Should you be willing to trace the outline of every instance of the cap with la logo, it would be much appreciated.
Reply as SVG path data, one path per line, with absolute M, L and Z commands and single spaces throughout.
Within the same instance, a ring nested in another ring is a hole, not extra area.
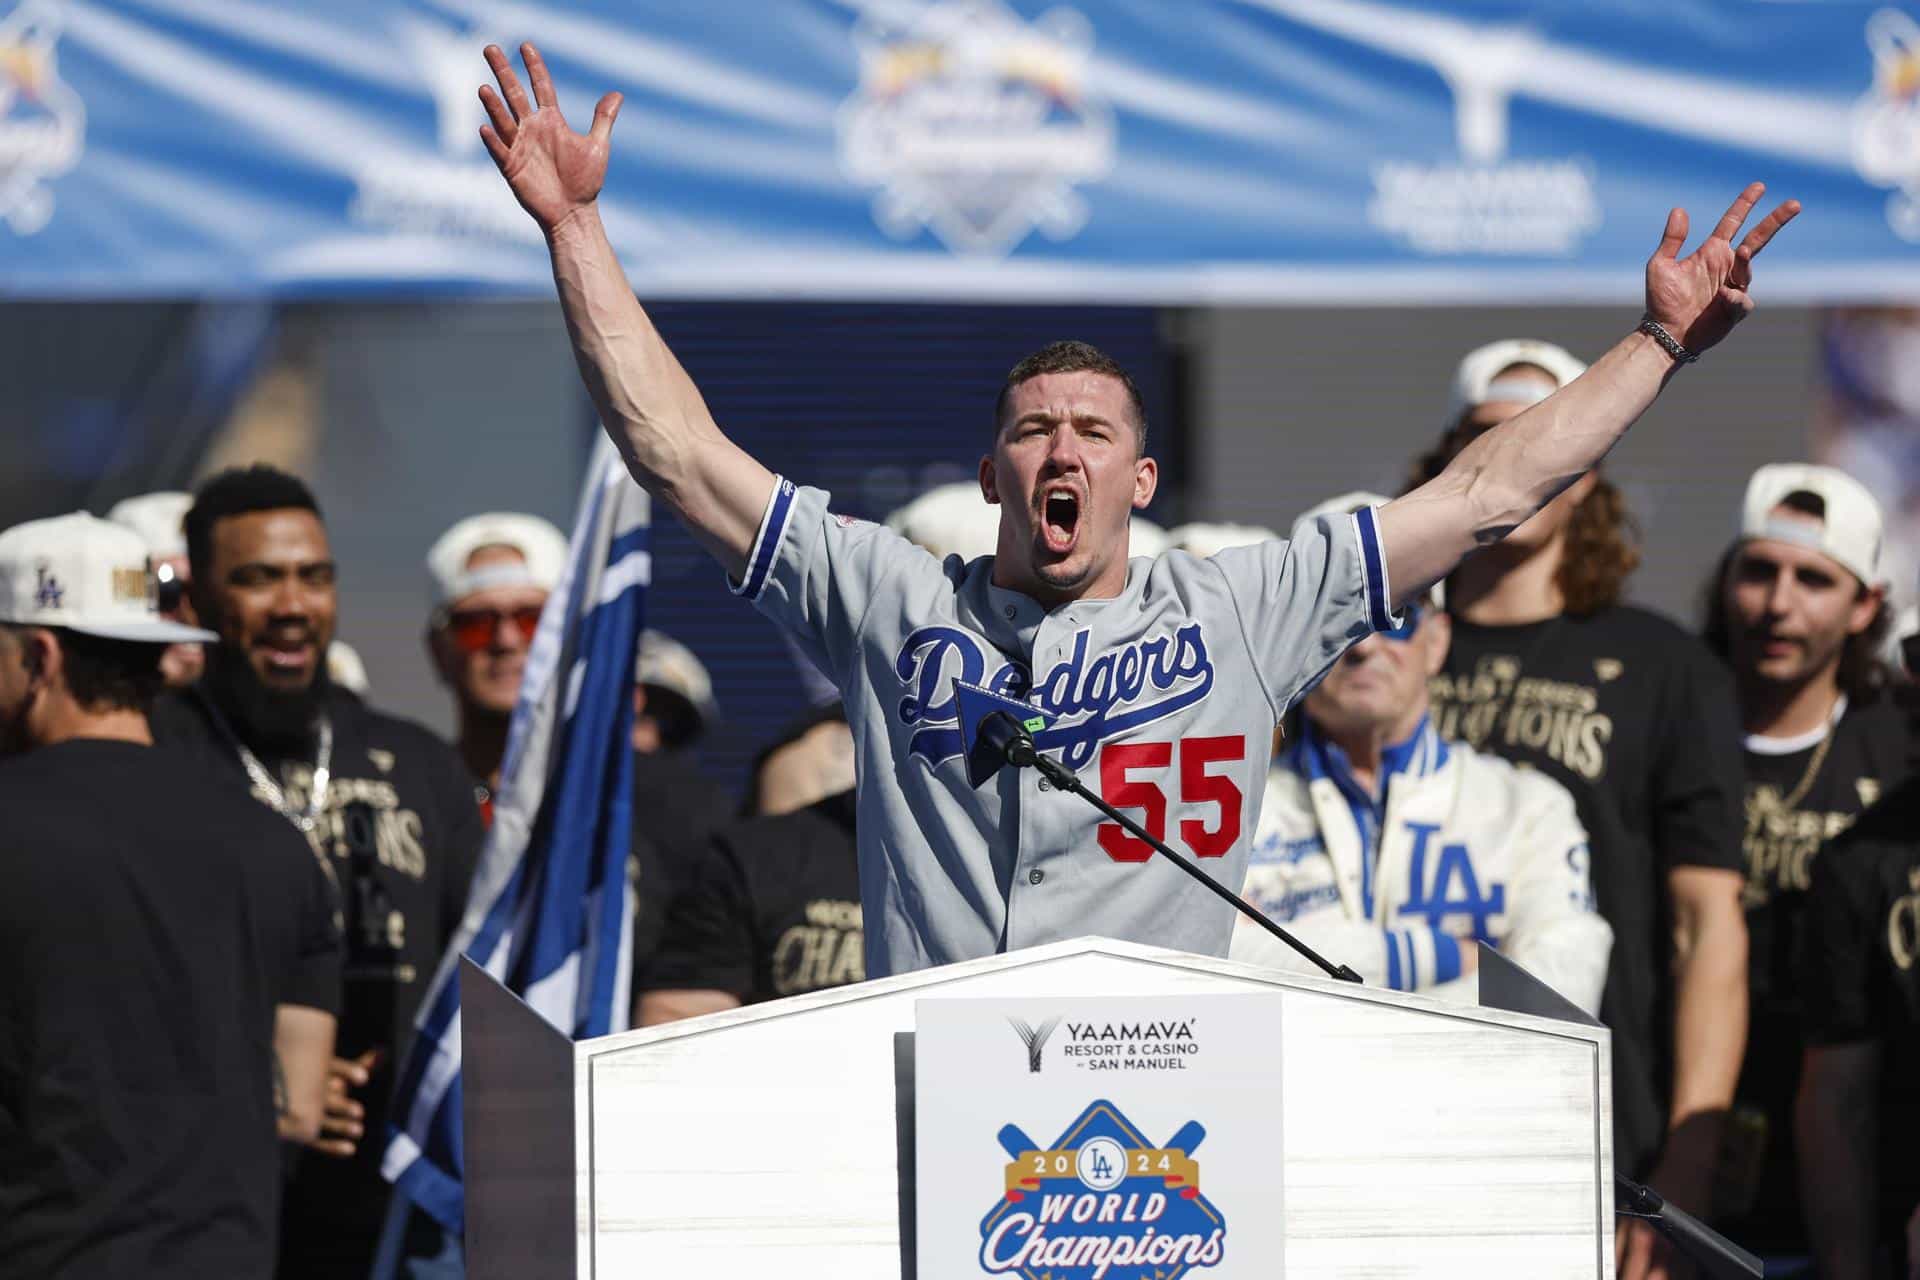
M 156 612 L 147 544 L 136 532 L 82 512 L 24 523 L 0 533 L 0 623 L 61 628 L 104 638 L 148 643 L 213 642 L 219 638 L 213 633 L 163 619 Z

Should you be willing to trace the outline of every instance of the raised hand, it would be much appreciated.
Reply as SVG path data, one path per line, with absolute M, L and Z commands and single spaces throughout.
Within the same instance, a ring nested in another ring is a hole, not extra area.
M 1783 202 L 1749 231 L 1736 248 L 1733 239 L 1766 189 L 1763 183 L 1752 183 L 1735 200 L 1705 242 L 1684 258 L 1678 256 L 1687 238 L 1689 222 L 1685 209 L 1671 209 L 1662 241 L 1646 267 L 1646 310 L 1691 352 L 1700 353 L 1721 341 L 1754 307 L 1749 291 L 1752 281 L 1752 261 L 1779 230 L 1801 211 L 1797 199 Z
M 610 91 L 597 103 L 590 129 L 585 135 L 573 131 L 562 116 L 552 82 L 538 51 L 529 43 L 520 47 L 533 95 L 531 103 L 501 48 L 489 44 L 484 55 L 499 85 L 498 94 L 491 85 L 482 85 L 478 93 L 491 122 L 480 130 L 482 140 L 522 207 L 549 233 L 596 200 L 605 178 L 611 130 L 620 109 L 623 95 Z

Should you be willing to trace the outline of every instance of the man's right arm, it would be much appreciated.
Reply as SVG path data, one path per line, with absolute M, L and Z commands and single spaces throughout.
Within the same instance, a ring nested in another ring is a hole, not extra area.
M 1876 922 L 1885 920 L 1873 873 L 1881 847 L 1864 839 L 1858 826 L 1821 850 L 1814 860 L 1805 909 L 1805 1053 L 1794 1119 L 1806 1220 L 1820 1275 L 1841 1278 L 1871 1274 L 1876 1229 L 1881 1029 L 1886 1023 L 1875 969 L 1879 963 Z
M 1801 1156 L 1800 1179 L 1808 1227 L 1820 1276 L 1865 1277 L 1871 1272 L 1874 1241 L 1875 1155 L 1880 1054 L 1876 1041 L 1810 1047 L 1806 1050 L 1795 1114 L 1796 1139 Z
M 610 134 L 622 100 L 617 92 L 600 99 L 588 134 L 575 133 L 564 121 L 545 65 L 532 45 L 520 46 L 532 93 L 531 101 L 498 46 L 488 46 L 485 56 L 501 87 L 479 91 L 491 123 L 481 130 L 485 144 L 516 197 L 546 235 L 560 300 L 577 360 L 604 426 L 636 481 L 679 514 L 696 537 L 736 579 L 742 577 L 774 485 L 774 475 L 723 435 L 695 387 L 636 300 L 598 214 L 597 199 L 605 175 Z

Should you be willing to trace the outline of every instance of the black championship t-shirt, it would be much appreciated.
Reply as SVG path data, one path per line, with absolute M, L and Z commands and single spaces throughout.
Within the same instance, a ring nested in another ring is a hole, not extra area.
M 1883 696 L 1850 705 L 1822 740 L 1783 752 L 1751 737 L 1747 744 L 1744 848 L 1747 878 L 1743 899 L 1749 932 L 1750 1008 L 1747 1047 L 1717 1195 L 1724 1230 L 1747 1247 L 1775 1253 L 1804 1253 L 1809 1247 L 1801 1213 L 1793 1140 L 1793 1112 L 1805 1035 L 1801 999 L 1807 964 L 1804 912 L 1816 854 L 1903 776 L 1907 757 L 1907 717 Z
M 391 1093 L 420 1001 L 459 920 L 484 836 L 484 825 L 470 777 L 453 749 L 419 725 L 374 711 L 345 690 L 333 689 L 327 703 L 335 736 L 325 805 L 310 841 L 332 871 L 341 906 L 345 947 L 344 997 L 336 1053 L 350 1060 L 375 1047 L 382 1052 L 369 1084 L 354 1093 L 367 1105 L 366 1136 L 350 1160 L 302 1150 L 285 1200 L 281 1277 L 367 1274 L 382 1223 L 390 1186 L 380 1177 Z M 271 800 L 253 788 L 227 730 L 198 690 L 164 699 L 155 716 L 156 736 L 267 807 Z M 307 811 L 315 757 L 266 760 L 296 812 Z
M 115 741 L 73 740 L 0 762 L 0 1216 L 0 1276 L 44 1279 L 268 1277 L 273 1271 L 280 1184 L 272 1046 L 276 1005 L 337 1007 L 340 957 L 331 892 L 311 852 L 288 825 L 164 750 Z
M 1622 1171 L 1644 1177 L 1662 1141 L 1672 1076 L 1672 932 L 1666 884 L 1668 870 L 1684 864 L 1740 871 L 1741 744 L 1730 677 L 1698 640 L 1655 613 L 1618 605 L 1585 617 L 1564 616 L 1531 625 L 1487 627 L 1455 620 L 1448 663 L 1432 683 L 1435 723 L 1441 734 L 1543 771 L 1570 790 L 1590 840 L 1592 884 L 1599 910 L 1615 932 L 1600 1016 L 1614 1032 L 1615 1158 Z
M 862 922 L 854 829 L 855 795 L 849 790 L 792 813 L 747 820 L 722 831 L 668 912 L 664 940 L 646 981 L 649 989 L 725 990 L 748 1004 L 862 981 L 865 977 Z
M 1807 907 L 1808 968 L 1804 1020 L 1809 1044 L 1826 1046 L 1874 1042 L 1880 1048 L 1876 1219 L 1882 1244 L 1895 1259 L 1905 1256 L 1904 1225 L 1920 1203 L 1920 1019 L 1920 779 L 1910 779 L 1898 785 L 1814 861 Z
M 639 753 L 634 758 L 631 871 L 637 898 L 633 934 L 634 991 L 647 989 L 651 969 L 662 943 L 669 905 L 705 858 L 714 833 L 736 821 L 738 815 L 727 793 L 702 772 L 696 756 L 685 750 L 661 753 Z

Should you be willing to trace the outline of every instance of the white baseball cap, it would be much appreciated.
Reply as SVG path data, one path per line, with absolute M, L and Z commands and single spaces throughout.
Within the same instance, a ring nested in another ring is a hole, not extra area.
M 1159 525 L 1139 515 L 1135 515 L 1130 518 L 1128 552 L 1129 558 L 1138 557 L 1156 558 L 1169 547 L 1166 531 Z
M 1506 339 L 1487 344 L 1467 354 L 1456 368 L 1447 418 L 1450 423 L 1467 410 L 1492 401 L 1515 401 L 1528 404 L 1536 403 L 1551 394 L 1532 382 L 1499 378 L 1500 374 L 1517 365 L 1535 366 L 1549 373 L 1557 389 L 1568 384 L 1585 372 L 1588 366 L 1557 345 L 1532 339 Z
M 691 705 L 699 717 L 701 732 L 711 726 L 720 716 L 709 673 L 693 652 L 680 642 L 657 630 L 643 629 L 637 651 L 634 684 L 654 686 L 678 694 Z
M 942 559 L 955 554 L 968 561 L 996 552 L 1000 517 L 999 508 L 986 502 L 976 482 L 957 482 L 930 489 L 889 514 L 884 521 L 886 527 Z
M 185 557 L 188 553 L 183 521 L 194 502 L 193 494 L 177 491 L 157 491 L 127 498 L 117 503 L 107 512 L 106 520 L 140 533 L 153 557 Z
M 1771 539 L 1795 544 L 1829 556 L 1869 587 L 1881 584 L 1882 524 L 1880 506 L 1866 487 L 1836 468 L 1813 464 L 1769 464 L 1758 469 L 1749 481 L 1742 508 L 1740 539 Z M 1773 514 L 1785 499 L 1798 492 L 1818 497 L 1824 512 L 1818 520 L 1781 518 Z
M 370 692 L 370 680 L 365 663 L 358 651 L 345 641 L 335 638 L 330 642 L 326 659 L 329 679 L 334 683 L 363 698 Z
M 217 642 L 216 634 L 163 619 L 157 613 L 147 544 L 139 533 L 80 511 L 63 516 L 23 523 L 0 533 L 0 622 L 63 629 L 103 638 L 146 643 Z
M 568 554 L 568 540 L 553 524 L 537 516 L 517 513 L 487 513 L 464 518 L 445 532 L 430 548 L 426 562 L 435 607 L 447 606 L 470 594 L 495 587 L 528 586 L 551 592 L 562 574 Z M 496 546 L 511 548 L 521 555 L 521 562 L 501 561 L 470 569 L 469 562 L 478 550 Z
M 1229 523 L 1193 522 L 1177 526 L 1167 531 L 1166 536 L 1169 549 L 1181 550 L 1203 558 L 1209 557 L 1224 549 L 1279 539 L 1275 532 L 1264 527 Z

